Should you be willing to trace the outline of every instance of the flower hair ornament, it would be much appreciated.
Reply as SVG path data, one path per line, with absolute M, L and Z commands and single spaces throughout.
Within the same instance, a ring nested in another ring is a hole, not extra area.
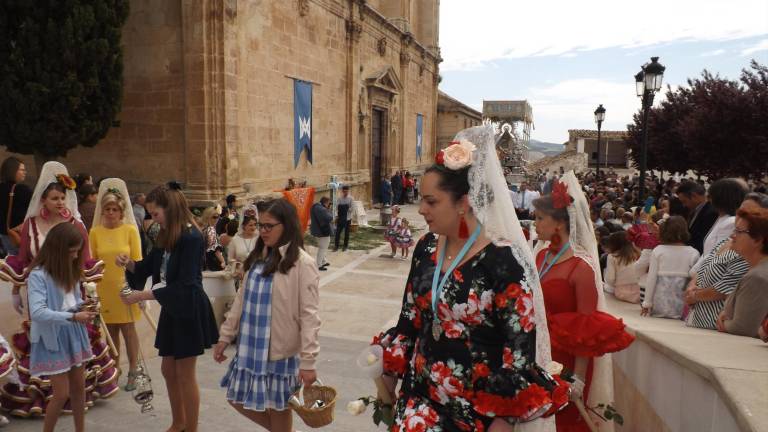
M 568 194 L 568 186 L 564 183 L 557 181 L 554 185 L 551 193 L 553 202 L 553 207 L 557 209 L 561 209 L 566 208 L 573 202 L 573 198 Z
M 65 189 L 70 190 L 75 190 L 77 186 L 76 181 L 66 174 L 58 174 L 54 177 L 56 178 L 56 182 L 63 186 Z
M 123 199 L 122 193 L 121 193 L 119 189 L 111 187 L 107 189 L 107 193 L 111 194 L 118 198 L 119 199 Z
M 477 147 L 471 142 L 462 138 L 461 140 L 450 142 L 448 147 L 438 152 L 435 159 L 435 163 L 448 169 L 456 171 L 469 167 L 473 162 L 473 155 Z

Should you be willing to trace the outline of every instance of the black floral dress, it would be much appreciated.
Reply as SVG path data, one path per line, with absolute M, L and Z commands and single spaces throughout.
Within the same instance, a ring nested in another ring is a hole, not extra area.
M 437 236 L 428 233 L 416 245 L 401 312 L 397 326 L 375 338 L 374 343 L 384 346 L 384 372 L 395 375 L 403 380 L 395 410 L 395 421 L 391 431 L 447 432 L 458 431 L 485 431 L 496 416 L 519 420 L 551 414 L 567 403 L 567 387 L 559 377 L 545 376 L 535 365 L 535 329 L 532 291 L 527 287 L 523 270 L 514 257 L 510 248 L 489 245 L 454 271 L 444 287 L 438 303 L 440 334 L 437 340 L 433 337 L 432 324 L 431 286 L 437 259 Z

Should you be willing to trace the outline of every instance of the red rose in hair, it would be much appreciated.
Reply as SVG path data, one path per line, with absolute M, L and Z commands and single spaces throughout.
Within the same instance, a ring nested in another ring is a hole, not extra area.
M 444 153 L 441 149 L 436 155 L 435 159 L 435 163 L 438 165 L 444 165 Z
M 566 208 L 572 201 L 572 199 L 568 193 L 568 188 L 566 184 L 558 181 L 553 187 L 552 193 L 553 207 L 559 209 Z

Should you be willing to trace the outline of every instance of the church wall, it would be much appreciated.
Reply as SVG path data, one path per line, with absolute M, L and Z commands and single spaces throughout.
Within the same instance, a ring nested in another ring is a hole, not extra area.
M 403 87 L 384 108 L 388 109 L 385 172 L 401 168 L 417 171 L 434 158 L 438 62 L 434 55 L 370 7 L 378 3 L 343 0 L 301 0 L 297 2 L 230 0 L 220 3 L 183 2 L 179 0 L 131 0 L 131 14 L 124 29 L 125 75 L 123 108 L 118 117 L 120 122 L 95 148 L 74 150 L 62 161 L 73 174 L 86 171 L 95 177 L 116 176 L 125 179 L 133 192 L 173 179 L 181 181 L 193 203 L 201 204 L 231 193 L 250 198 L 283 187 L 289 177 L 307 180 L 309 184 L 322 189 L 334 174 L 342 181 L 356 186 L 355 196 L 368 200 L 370 176 L 371 90 L 366 80 L 388 67 Z M 313 164 L 308 163 L 304 154 L 295 170 L 293 163 L 293 77 L 313 82 Z M 416 157 L 416 113 L 424 114 L 424 138 L 421 162 Z M 30 156 L 26 158 L 31 174 L 36 170 Z

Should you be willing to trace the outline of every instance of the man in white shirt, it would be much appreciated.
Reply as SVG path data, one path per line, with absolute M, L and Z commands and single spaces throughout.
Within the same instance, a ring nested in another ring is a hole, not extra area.
M 514 204 L 519 220 L 529 220 L 534 210 L 533 201 L 541 195 L 536 190 L 530 190 L 527 183 L 523 182 L 520 187 L 520 191 L 515 196 Z

